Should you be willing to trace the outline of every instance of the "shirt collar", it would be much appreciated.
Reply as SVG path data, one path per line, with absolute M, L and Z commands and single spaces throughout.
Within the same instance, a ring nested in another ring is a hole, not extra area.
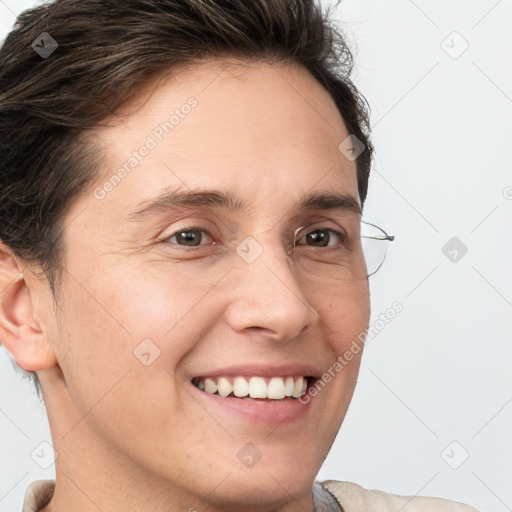
M 37 512 L 47 505 L 52 498 L 55 486 L 55 480 L 38 480 L 31 483 L 27 488 L 25 495 L 22 512 Z

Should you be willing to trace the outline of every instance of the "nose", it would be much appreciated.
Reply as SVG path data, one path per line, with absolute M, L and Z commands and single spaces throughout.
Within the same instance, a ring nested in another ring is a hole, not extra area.
M 318 320 L 318 314 L 309 304 L 293 267 L 293 263 L 284 245 L 275 242 L 275 235 L 258 235 L 257 241 L 251 237 L 237 247 L 237 254 L 233 255 L 236 262 L 230 277 L 233 283 L 232 298 L 226 314 L 227 321 L 236 332 L 258 330 L 258 336 L 264 335 L 266 339 L 285 342 L 296 338 L 305 328 Z

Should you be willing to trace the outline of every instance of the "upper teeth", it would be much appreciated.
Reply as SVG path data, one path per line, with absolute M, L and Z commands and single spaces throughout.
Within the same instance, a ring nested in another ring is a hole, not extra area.
M 232 393 L 237 397 L 243 397 L 275 399 L 282 399 L 286 397 L 298 398 L 307 391 L 307 378 L 302 376 L 298 377 L 274 377 L 267 379 L 259 376 L 255 376 L 248 378 L 241 376 L 232 378 L 221 376 L 222 377 L 202 378 L 194 380 L 194 384 L 200 389 L 212 394 L 218 393 L 221 397 L 226 397 Z

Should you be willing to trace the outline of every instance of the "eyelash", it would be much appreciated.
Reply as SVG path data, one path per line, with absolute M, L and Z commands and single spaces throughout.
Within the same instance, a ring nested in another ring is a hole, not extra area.
M 191 252 L 195 250 L 199 250 L 205 245 L 193 246 L 184 246 L 177 244 L 173 242 L 169 242 L 169 238 L 170 239 L 181 233 L 185 233 L 193 231 L 198 231 L 206 233 L 209 237 L 214 238 L 208 230 L 201 226 L 190 226 L 185 228 L 177 230 L 177 231 L 161 240 L 159 242 L 166 244 L 175 245 L 181 248 L 189 247 L 186 249 L 182 249 L 188 252 Z M 303 236 L 315 231 L 327 231 L 334 234 L 338 236 L 342 243 L 345 241 L 346 237 L 344 234 L 338 231 L 331 228 L 317 228 L 305 233 Z M 324 248 L 318 248 L 316 249 L 331 250 L 336 250 L 337 247 L 328 246 Z M 215 241 L 212 245 L 216 245 Z

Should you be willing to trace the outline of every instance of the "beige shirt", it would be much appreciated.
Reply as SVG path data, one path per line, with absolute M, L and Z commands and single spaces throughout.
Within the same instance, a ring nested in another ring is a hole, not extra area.
M 465 504 L 444 499 L 418 496 L 402 496 L 391 494 L 377 490 L 367 490 L 354 483 L 330 480 L 322 482 L 323 487 L 332 493 L 341 505 L 344 512 L 398 512 L 403 510 L 403 512 L 478 512 L 477 509 Z
M 399 496 L 376 490 L 367 490 L 354 483 L 330 480 L 319 483 L 337 500 L 341 507 L 343 512 L 400 512 L 403 508 L 405 512 L 479 512 L 475 509 L 464 504 L 443 499 L 413 496 Z M 54 480 L 40 480 L 32 483 L 28 486 L 25 497 L 22 512 L 37 512 L 49 502 L 53 494 L 55 484 Z M 337 512 L 335 507 L 329 508 L 328 500 L 320 499 L 322 503 L 321 508 L 316 510 Z

